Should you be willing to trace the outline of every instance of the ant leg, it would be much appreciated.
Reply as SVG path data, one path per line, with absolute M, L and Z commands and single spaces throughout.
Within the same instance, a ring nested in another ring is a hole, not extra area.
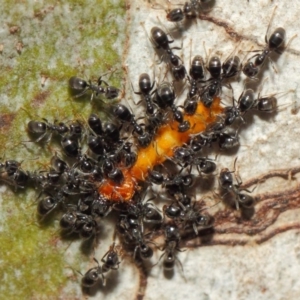
M 238 197 L 239 196 L 235 195 L 235 201 L 236 209 L 239 210 L 240 210 L 239 204 Z
M 146 30 L 145 26 L 145 22 L 140 22 L 140 24 L 143 28 L 145 33 L 148 38 L 148 39 L 151 43 L 153 47 L 153 48 L 158 49 L 157 46 L 151 37 L 149 36 L 147 31 Z
M 106 255 L 107 256 L 110 251 L 111 253 L 111 249 L 109 249 L 104 255 L 101 259 L 101 262 L 105 263 L 106 261 L 105 260 Z
M 198 230 L 196 223 L 194 222 L 192 226 L 193 226 L 193 229 L 196 235 L 198 236 L 199 233 Z
M 46 143 L 48 144 L 51 140 L 53 133 L 52 131 L 47 138 L 45 142 Z M 38 143 L 38 140 L 37 141 Z
M 161 260 L 166 253 L 163 253 L 160 257 L 158 261 L 156 261 L 158 262 L 151 266 L 153 267 L 157 265 Z M 165 249 L 160 249 L 162 251 Z
M 278 71 L 275 66 L 272 59 L 268 56 L 269 57 L 267 57 L 272 67 L 273 71 L 277 74 L 278 74 Z
M 106 74 L 114 73 L 117 69 L 116 67 L 114 70 L 110 70 L 105 73 L 101 74 L 97 80 L 98 87 L 99 86 L 99 84 L 100 86 L 103 81 L 108 87 L 109 85 L 101 79 L 103 78 L 101 77 L 108 75 Z
M 271 16 L 267 29 L 265 36 L 265 41 L 267 45 L 268 43 L 268 37 L 267 37 L 270 27 L 272 21 L 276 10 L 277 9 L 277 5 L 276 5 Z
M 238 157 L 236 157 L 234 161 L 234 171 L 230 173 L 235 173 L 236 171 L 236 164 Z
M 173 40 L 168 40 L 169 45 L 170 44 L 174 42 L 175 40 L 173 36 L 172 36 L 170 32 L 164 25 L 159 18 L 160 17 L 157 17 L 158 21 L 165 30 L 167 33 L 172 39 Z
M 141 95 L 143 94 L 140 92 L 136 92 L 134 89 L 133 84 L 130 80 L 131 84 L 131 86 L 134 93 L 134 94 Z M 151 87 L 151 89 L 152 89 L 152 88 Z
M 102 279 L 102 283 L 105 288 L 106 285 L 106 278 L 103 273 L 102 271 L 101 273 Z
M 143 99 L 140 100 L 136 103 L 134 99 L 132 98 L 133 101 L 136 106 L 140 105 L 143 101 Z M 141 93 L 137 92 L 136 92 L 133 90 L 134 94 L 141 95 L 143 95 Z M 133 86 L 131 87 L 133 88 Z M 132 83 L 131 84 L 132 86 Z
M 133 257 L 134 260 L 136 260 L 136 258 L 138 246 L 136 246 L 134 250 Z
M 296 34 L 290 38 L 288 42 L 284 47 L 282 50 L 276 49 L 274 51 L 279 54 L 282 54 L 289 46 L 293 39 L 297 37 L 298 35 Z
M 175 259 L 178 263 L 179 264 L 184 277 L 185 278 L 183 266 L 180 260 L 176 257 L 175 258 Z M 177 250 L 177 251 L 181 252 L 183 251 L 178 251 L 181 249 Z
M 259 88 L 258 96 L 257 99 L 260 99 L 261 94 L 263 87 L 265 83 L 265 82 L 270 78 L 266 77 L 261 84 Z
M 100 84 L 99 84 L 100 86 L 103 82 L 106 86 L 110 86 L 106 81 L 102 80 L 100 80 Z
M 41 140 L 47 136 L 48 133 L 50 137 L 50 140 L 49 137 L 47 138 L 46 143 L 48 143 L 50 141 L 52 134 L 53 133 L 49 134 L 47 131 L 39 137 L 35 142 L 37 142 L 37 143 L 41 141 Z
M 91 88 L 87 87 L 85 90 L 78 94 L 73 96 L 74 98 L 78 98 L 84 95 L 85 93 L 86 95 L 86 92 Z

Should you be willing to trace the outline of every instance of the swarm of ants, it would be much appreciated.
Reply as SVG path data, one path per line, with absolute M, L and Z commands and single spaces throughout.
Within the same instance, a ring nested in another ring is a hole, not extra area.
M 176 121 L 178 133 L 183 134 L 192 129 L 193 124 L 184 117 L 196 115 L 199 103 L 209 110 L 217 98 L 221 97 L 223 87 L 232 89 L 230 82 L 236 80 L 242 73 L 249 79 L 256 79 L 271 52 L 283 52 L 285 41 L 285 30 L 279 26 L 268 38 L 268 27 L 265 39 L 266 44 L 263 50 L 248 59 L 244 64 L 236 54 L 231 55 L 222 63 L 218 56 L 212 56 L 206 61 L 198 54 L 193 58 L 188 72 L 182 59 L 173 51 L 181 48 L 171 48 L 172 41 L 170 34 L 158 26 L 154 26 L 147 34 L 153 46 L 161 55 L 160 60 L 165 64 L 174 81 L 156 82 L 155 78 L 151 79 L 148 73 L 141 74 L 138 81 L 139 91 L 133 92 L 141 97 L 139 104 L 145 109 L 143 121 L 136 117 L 126 105 L 113 102 L 119 97 L 121 88 L 111 86 L 100 76 L 97 82 L 86 81 L 75 76 L 69 79 L 69 88 L 73 98 L 90 97 L 94 102 L 103 98 L 109 101 L 109 113 L 114 122 L 103 122 L 95 112 L 89 116 L 86 124 L 78 120 L 70 123 L 56 121 L 52 123 L 45 119 L 28 121 L 27 129 L 34 142 L 48 144 L 54 136 L 59 139 L 64 158 L 56 154 L 51 159 L 49 169 L 31 172 L 22 169 L 21 163 L 14 160 L 7 160 L 1 164 L 2 179 L 7 183 L 21 190 L 32 184 L 40 192 L 37 203 L 37 212 L 41 221 L 54 213 L 60 216 L 60 226 L 63 233 L 68 234 L 75 233 L 82 239 L 91 239 L 93 246 L 97 246 L 100 228 L 109 214 L 115 214 L 116 220 L 114 242 L 99 262 L 95 257 L 95 266 L 86 272 L 82 277 L 81 283 L 84 288 L 94 287 L 100 280 L 105 287 L 107 273 L 112 270 L 117 270 L 122 260 L 122 254 L 125 249 L 137 264 L 143 264 L 153 256 L 154 250 L 163 251 L 157 264 L 161 263 L 166 271 L 174 270 L 176 263 L 180 263 L 177 257 L 178 252 L 183 251 L 181 244 L 182 239 L 188 231 L 197 237 L 202 230 L 213 229 L 214 220 L 200 202 L 196 201 L 191 194 L 195 182 L 203 178 L 216 176 L 218 166 L 214 160 L 206 157 L 204 153 L 213 146 L 223 151 L 228 151 L 239 146 L 238 130 L 229 130 L 238 122 L 244 122 L 243 116 L 251 110 L 267 113 L 277 112 L 277 102 L 275 96 L 256 96 L 253 90 L 245 89 L 237 101 L 233 98 L 232 105 L 224 107 L 213 123 L 207 125 L 205 130 L 190 136 L 187 142 L 173 149 L 173 155 L 167 158 L 169 165 L 159 165 L 149 169 L 142 180 L 137 180 L 133 196 L 129 199 L 124 199 L 122 194 L 118 195 L 117 200 L 101 193 L 99 188 L 106 181 L 117 187 L 124 183 L 126 170 L 130 170 L 136 163 L 140 149 L 155 147 L 155 141 L 160 129 L 172 121 Z M 243 210 L 255 206 L 255 198 L 244 188 L 235 170 L 222 169 L 218 176 L 220 192 L 213 194 L 221 201 L 229 198 L 232 204 L 230 209 Z M 166 12 L 168 21 L 178 23 L 187 19 L 196 18 L 207 1 L 192 0 L 181 7 Z M 178 104 L 175 88 L 176 84 L 184 81 L 188 87 L 185 92 L 183 105 Z M 154 192 L 156 187 L 165 194 L 161 197 L 166 203 L 161 211 L 154 203 L 160 196 Z M 158 245 L 154 239 L 160 231 L 164 236 L 164 244 Z M 153 198 L 147 198 L 148 193 L 152 193 Z

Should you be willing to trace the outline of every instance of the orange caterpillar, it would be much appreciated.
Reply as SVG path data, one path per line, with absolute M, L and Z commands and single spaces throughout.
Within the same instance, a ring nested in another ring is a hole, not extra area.
M 214 122 L 216 118 L 223 110 L 220 104 L 220 98 L 216 96 L 210 108 L 205 107 L 200 101 L 195 114 L 191 116 L 186 116 L 183 118 L 191 123 L 191 129 L 185 132 L 178 132 L 177 129 L 178 124 L 175 120 L 168 124 L 163 126 L 159 129 L 155 138 L 152 144 L 146 148 L 142 149 L 139 149 L 136 163 L 129 169 L 123 171 L 124 181 L 121 185 L 117 186 L 112 181 L 108 180 L 101 184 L 97 191 L 112 201 L 129 201 L 135 193 L 137 186 L 137 182 L 143 180 L 147 177 L 148 170 L 152 169 L 156 165 L 164 162 L 167 157 L 173 156 L 173 149 L 182 145 L 188 141 L 191 134 L 195 134 L 200 133 L 205 130 L 207 125 Z

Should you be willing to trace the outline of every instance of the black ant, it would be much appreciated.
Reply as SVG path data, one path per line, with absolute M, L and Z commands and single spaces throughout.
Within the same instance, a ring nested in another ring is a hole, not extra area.
M 194 115 L 196 111 L 198 103 L 199 87 L 198 88 L 199 80 L 203 80 L 205 71 L 204 66 L 203 59 L 200 55 L 196 55 L 193 59 L 191 65 L 189 73 L 190 76 L 187 77 L 190 84 L 190 88 L 186 99 L 184 103 L 184 109 L 186 114 L 189 115 Z
M 55 121 L 54 124 L 49 123 L 47 119 L 41 119 L 44 121 L 39 121 L 33 120 L 29 121 L 27 125 L 28 131 L 33 134 L 38 136 L 36 142 L 39 142 L 46 137 L 47 137 L 46 142 L 47 143 L 51 140 L 53 133 L 57 133 L 62 136 L 68 132 L 69 132 L 69 127 L 64 123 Z
M 210 2 L 212 0 L 192 0 L 189 2 L 185 2 L 182 9 L 180 8 L 176 8 L 171 10 L 167 12 L 167 16 L 166 17 L 168 21 L 173 22 L 180 22 L 184 20 L 184 18 L 189 19 L 194 19 L 198 17 L 200 10 L 202 6 L 201 4 Z
M 219 180 L 221 188 L 225 190 L 229 193 L 234 196 L 235 206 L 236 204 L 236 209 L 239 210 L 240 205 L 244 208 L 251 208 L 254 204 L 254 199 L 250 195 L 242 193 L 242 191 L 251 192 L 246 189 L 241 189 L 242 182 L 235 176 L 237 181 L 237 185 L 233 183 L 233 178 L 232 173 L 235 173 L 235 167 L 237 159 L 236 159 L 234 163 L 234 171 L 229 171 L 229 169 L 227 168 L 222 169 L 219 176 Z
M 185 190 L 186 188 L 190 188 L 194 183 L 194 176 L 191 174 L 181 175 L 183 174 L 177 174 L 177 175 L 169 177 L 170 178 L 165 179 L 164 184 L 167 192 L 172 196 L 184 195 L 185 194 Z
M 237 131 L 233 134 L 232 132 L 228 131 L 224 131 L 224 130 L 226 126 L 224 122 L 225 121 L 221 122 L 218 122 L 215 124 L 205 132 L 197 135 L 192 138 L 190 144 L 190 148 L 195 152 L 199 152 L 205 147 L 211 147 L 212 143 L 217 142 L 218 142 L 218 145 L 221 150 L 229 150 L 239 146 L 239 140 L 238 131 Z
M 179 247 L 179 243 L 181 238 L 180 236 L 179 229 L 174 225 L 166 225 L 164 232 L 165 238 L 165 244 L 163 248 L 164 253 L 161 255 L 160 260 L 163 256 L 163 266 L 165 271 L 172 271 L 174 268 L 177 259 L 182 269 L 182 265 L 181 263 L 176 256 L 176 252 L 182 252 L 182 251 Z
M 130 210 L 126 210 L 126 214 L 121 214 L 117 225 L 117 229 L 120 234 L 125 238 L 125 242 L 128 243 L 133 244 L 134 246 L 133 258 L 136 259 L 138 253 L 141 259 L 146 260 L 153 256 L 153 249 L 148 245 L 149 243 L 154 244 L 153 242 L 149 241 L 147 237 L 150 233 L 143 235 L 144 228 L 141 222 L 141 218 L 145 220 L 147 217 L 147 213 L 143 212 L 144 216 L 141 216 L 139 213 L 141 208 L 144 210 L 143 206 L 138 208 L 133 204 L 130 208 Z M 151 212 L 149 216 L 153 217 Z
M 79 233 L 79 236 L 84 239 L 88 239 L 95 235 L 97 230 L 98 225 L 95 219 L 91 215 L 87 215 L 79 211 L 77 211 L 77 207 L 71 205 L 68 210 L 62 217 L 60 221 L 60 227 L 64 230 L 69 230 L 71 234 L 72 232 Z
M 245 75 L 250 78 L 255 78 L 258 74 L 265 61 L 270 55 L 273 51 L 279 54 L 281 54 L 280 48 L 284 45 L 286 36 L 286 32 L 284 28 L 280 27 L 276 28 L 268 39 L 268 33 L 270 26 L 272 20 L 277 6 L 276 6 L 271 17 L 265 36 L 265 41 L 266 45 L 264 49 L 263 50 L 259 50 L 253 51 L 251 52 L 258 52 L 263 51 L 259 54 L 256 54 L 247 60 L 247 61 L 242 70 Z M 254 61 L 251 60 L 255 57 Z
M 216 134 L 215 131 L 213 131 L 207 135 L 203 134 L 199 134 L 192 137 L 189 144 L 189 148 L 195 153 L 200 153 L 203 149 L 204 148 L 209 146 L 210 147 L 212 143 L 213 142 L 217 140 Z
M 176 199 L 175 200 L 185 206 L 186 206 L 190 205 L 192 200 L 190 196 L 187 195 L 186 189 L 194 185 L 194 176 L 190 174 L 186 174 L 188 175 L 177 175 L 172 178 L 166 179 L 164 185 L 166 190 L 169 195 L 171 196 L 172 200 Z
M 79 232 L 82 223 L 84 223 L 88 216 L 85 214 L 77 210 L 77 207 L 74 205 L 69 205 L 68 208 L 67 212 L 64 213 L 61 218 L 59 224 L 60 222 L 60 227 L 64 230 L 68 230 L 71 232 Z
M 154 112 L 154 106 L 151 99 L 151 95 L 155 92 L 153 91 L 150 95 L 150 93 L 154 87 L 155 83 L 155 81 L 151 84 L 150 76 L 146 73 L 144 73 L 139 76 L 139 84 L 140 92 L 135 92 L 134 90 L 134 93 L 138 95 L 142 95 L 144 102 L 145 100 L 146 106 L 146 112 L 150 115 L 152 115 Z
M 64 151 L 68 156 L 76 158 L 76 162 L 73 164 L 72 168 L 74 169 L 78 169 L 83 173 L 91 174 L 95 168 L 97 163 L 96 160 L 93 159 L 89 157 L 85 154 L 83 154 L 76 139 L 74 139 L 68 136 L 64 138 L 62 142 L 62 146 Z
M 132 203 L 128 208 L 128 214 L 132 216 L 132 215 L 141 220 L 141 224 L 145 223 L 150 224 L 161 224 L 162 222 L 162 217 L 158 210 L 153 203 L 148 202 L 152 200 L 155 198 L 149 198 L 144 204 L 143 200 L 145 199 L 141 199 L 136 202 Z
M 178 147 L 173 150 L 175 162 L 176 161 L 177 161 L 183 169 L 189 166 L 190 166 L 190 173 L 193 166 L 196 166 L 197 170 L 198 170 L 199 174 L 202 173 L 206 175 L 212 174 L 216 169 L 216 165 L 212 160 L 205 158 L 196 156 L 192 149 L 187 147 Z
M 203 90 L 200 92 L 201 100 L 206 107 L 210 107 L 213 101 L 214 97 L 218 96 L 220 93 L 223 85 L 231 89 L 232 89 L 230 85 L 226 85 L 224 82 L 225 79 L 231 78 L 235 76 L 239 73 L 241 67 L 240 60 L 238 56 L 233 56 L 228 58 L 222 65 L 219 57 L 213 56 L 209 61 L 207 69 L 211 75 L 210 79 L 203 81 L 198 81 L 204 84 Z
M 182 48 L 176 47 L 170 48 L 169 44 L 174 42 L 174 40 L 169 40 L 167 34 L 161 29 L 157 27 L 153 27 L 151 30 L 151 36 L 150 40 L 154 46 L 158 49 L 163 49 L 171 65 L 171 71 L 176 81 L 183 80 L 185 77 L 187 72 L 179 57 L 173 53 L 172 49 L 180 49 Z
M 233 97 L 233 105 L 224 108 L 224 126 L 228 126 L 232 125 L 237 118 L 241 118 L 244 123 L 242 116 L 248 111 L 255 105 L 254 93 L 253 90 L 248 89 L 243 92 L 240 96 L 236 105 Z
M 233 97 L 233 106 L 225 107 L 224 112 L 224 122 L 226 126 L 231 125 L 237 118 L 241 118 L 244 123 L 244 121 L 242 117 L 247 111 L 252 110 L 257 110 L 261 112 L 272 113 L 276 111 L 277 105 L 277 98 L 273 95 L 260 97 L 260 93 L 256 99 L 252 89 L 246 89 L 240 96 L 235 106 L 235 102 Z
M 204 229 L 208 228 L 212 226 L 212 218 L 207 215 L 201 214 L 201 209 L 196 209 L 196 202 L 184 205 L 181 201 L 177 201 L 168 206 L 164 206 L 164 212 L 166 216 L 172 219 L 179 224 L 183 223 L 183 228 L 186 228 L 190 224 L 191 224 L 196 235 L 199 233 L 199 228 Z
M 118 105 L 114 107 L 113 113 L 116 118 L 123 122 L 126 122 L 132 125 L 135 134 L 136 133 L 138 137 L 138 139 L 139 145 L 143 148 L 145 148 L 151 143 L 152 139 L 152 135 L 148 132 L 143 130 L 142 126 L 138 124 L 134 116 L 126 106 L 121 104 L 118 104 Z
M 185 120 L 183 114 L 174 103 L 176 97 L 175 94 L 174 90 L 171 84 L 167 82 L 164 82 L 157 88 L 155 102 L 160 108 L 164 110 L 168 108 L 172 110 L 174 120 L 179 123 L 178 127 L 178 131 L 180 132 L 184 132 L 190 129 L 190 125 L 189 121 Z
M 113 123 L 105 123 L 103 126 L 99 117 L 95 114 L 91 114 L 88 119 L 88 123 L 90 127 L 94 134 L 89 134 L 87 141 L 89 148 L 94 154 L 99 155 L 103 155 L 105 151 L 110 152 L 114 148 L 115 144 L 120 144 L 120 130 L 121 128 Z
M 83 155 L 77 139 L 70 135 L 66 135 L 62 140 L 61 143 L 62 149 L 63 147 L 64 152 L 67 156 L 75 158 L 77 160 L 75 164 L 71 167 L 74 169 L 78 168 L 81 172 L 86 173 L 92 173 L 96 165 L 96 161 L 84 154 Z
M 211 217 L 207 215 L 203 215 L 201 212 L 202 209 L 197 209 L 195 201 L 192 205 L 187 205 L 185 206 L 179 202 L 178 203 L 181 207 L 181 211 L 179 219 L 183 224 L 184 228 L 185 228 L 190 224 L 191 224 L 196 235 L 200 234 L 199 233 L 199 229 L 200 229 L 202 230 L 213 226 L 212 225 L 213 221 Z
M 74 76 L 69 79 L 69 85 L 71 92 L 76 94 L 73 97 L 78 98 L 82 96 L 87 93 L 87 91 L 91 90 L 92 91 L 91 100 L 92 100 L 95 94 L 96 98 L 99 94 L 104 94 L 105 98 L 109 99 L 110 100 L 117 98 L 120 90 L 118 88 L 111 86 L 106 82 L 102 80 L 102 76 L 99 77 L 97 81 L 97 85 L 92 84 L 90 80 L 87 82 L 84 80 L 80 78 Z M 103 82 L 107 86 L 105 87 L 101 86 Z
M 118 185 L 122 184 L 122 183 L 124 180 L 124 175 L 122 171 L 118 168 L 117 169 L 116 164 L 114 160 L 114 157 L 108 156 L 110 155 L 105 155 L 102 159 L 102 167 L 103 173 L 105 177 L 111 180 Z
M 46 185 L 42 192 L 48 195 L 38 202 L 37 208 L 38 214 L 42 217 L 44 217 L 54 210 L 59 204 L 64 202 L 70 195 L 76 195 L 82 193 L 92 192 L 95 188 L 92 182 L 88 180 L 73 167 L 67 169 L 61 174 L 57 173 L 60 175 L 64 174 L 64 178 L 62 181 L 63 184 L 60 186 L 58 186 L 51 184 Z M 55 163 L 59 160 L 55 158 L 56 159 L 52 161 Z
M 117 184 L 121 184 L 123 182 L 124 178 L 123 172 L 115 166 L 118 164 L 123 163 L 124 167 L 128 168 L 132 166 L 135 162 L 137 158 L 137 154 L 131 150 L 132 143 L 126 142 L 124 143 L 116 149 L 117 148 L 109 148 L 111 141 L 108 140 L 105 144 L 105 138 L 97 135 L 98 136 L 89 136 L 88 140 L 88 144 L 90 149 L 93 153 L 98 155 L 98 160 L 100 163 L 101 169 L 99 174 L 94 174 L 101 178 L 102 173 L 106 178 L 110 179 Z M 95 168 L 90 170 L 94 173 Z M 84 156 L 79 156 L 79 158 L 82 157 L 84 158 Z M 83 160 L 84 164 L 86 162 Z
M 106 150 L 102 152 L 102 161 L 104 161 L 108 159 L 112 162 L 122 166 L 126 168 L 129 168 L 133 166 L 137 159 L 137 153 L 134 151 L 132 149 L 133 144 L 129 142 L 122 142 L 124 143 L 115 148 Z M 95 137 L 97 138 L 93 138 L 93 140 L 100 140 L 99 136 Z M 98 147 L 103 149 L 103 146 Z M 91 146 L 90 144 L 90 150 L 91 148 L 92 144 Z
M 154 244 L 154 243 L 145 238 L 150 234 L 143 235 L 142 228 L 134 228 L 129 231 L 129 234 L 132 241 L 135 245 L 133 256 L 134 260 L 135 259 L 137 258 L 137 254 L 139 254 L 140 258 L 144 260 L 150 259 L 153 255 L 153 249 L 148 245 L 149 243 Z
M 101 267 L 98 261 L 98 260 L 94 258 L 94 260 L 97 264 L 98 266 L 91 269 L 87 271 L 83 277 L 81 282 L 83 287 L 91 287 L 95 285 L 99 280 L 101 278 L 103 286 L 107 285 L 106 284 L 106 279 L 104 275 L 106 273 L 111 270 L 118 270 L 119 266 L 121 262 L 119 259 L 120 252 L 115 245 L 114 243 L 101 259 L 102 264 Z

